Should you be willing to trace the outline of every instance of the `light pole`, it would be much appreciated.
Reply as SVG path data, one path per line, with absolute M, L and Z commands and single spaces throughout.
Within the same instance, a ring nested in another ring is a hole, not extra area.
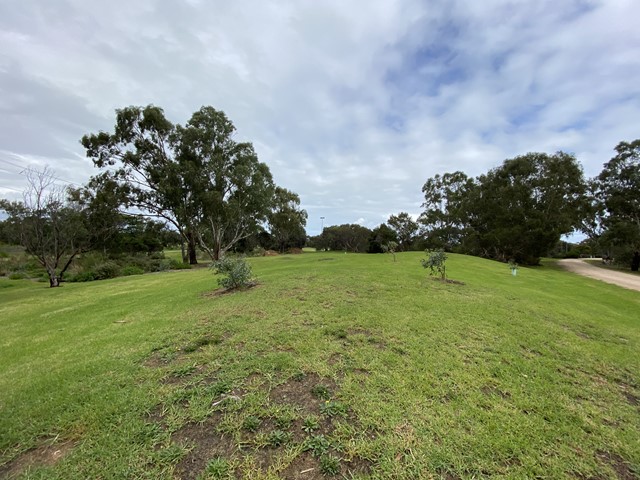
M 320 217 L 321 221 L 321 235 L 323 230 L 323 225 L 325 217 L 323 216 Z

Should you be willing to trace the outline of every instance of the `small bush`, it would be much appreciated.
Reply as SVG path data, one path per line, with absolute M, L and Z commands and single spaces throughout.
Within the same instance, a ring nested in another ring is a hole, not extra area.
M 174 259 L 170 259 L 169 262 L 169 268 L 173 270 L 190 269 L 191 269 L 191 265 L 190 264 L 186 264 L 181 261 Z
M 320 459 L 320 469 L 323 474 L 333 476 L 338 474 L 340 470 L 340 460 L 332 455 L 323 455 Z
M 206 468 L 206 473 L 214 479 L 220 479 L 227 478 L 231 472 L 231 466 L 227 460 L 221 457 L 217 457 L 209 461 Z
M 21 272 L 13 272 L 9 274 L 8 278 L 11 280 L 16 280 L 25 279 L 29 277 L 25 274 L 26 273 Z
M 93 271 L 83 271 L 71 276 L 69 276 L 66 280 L 69 282 L 87 282 L 97 280 Z
M 430 275 L 439 275 L 442 281 L 446 281 L 446 263 L 447 257 L 446 253 L 442 250 L 433 251 L 427 250 L 426 252 L 428 256 L 426 260 L 422 258 L 421 263 L 424 268 L 428 268 L 430 271 Z
M 213 263 L 212 267 L 215 273 L 226 275 L 226 277 L 218 279 L 218 284 L 223 287 L 229 290 L 251 286 L 253 285 L 251 268 L 244 258 L 223 257 L 224 258 Z
M 124 276 L 139 275 L 144 274 L 144 270 L 142 268 L 135 266 L 131 266 L 131 265 L 123 268 L 120 275 Z
M 120 266 L 115 262 L 111 261 L 107 261 L 95 267 L 93 273 L 96 280 L 110 279 L 119 276 L 120 272 Z

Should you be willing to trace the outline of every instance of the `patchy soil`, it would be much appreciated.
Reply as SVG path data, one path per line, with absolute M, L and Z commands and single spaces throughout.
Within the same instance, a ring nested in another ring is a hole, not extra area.
M 279 470 L 278 475 L 284 479 L 323 479 L 333 477 L 323 470 L 321 457 L 328 453 L 336 463 L 337 475 L 346 478 L 359 474 L 366 474 L 371 470 L 373 463 L 361 457 L 341 458 L 342 445 L 333 437 L 336 422 L 357 423 L 357 420 L 346 404 L 337 400 L 339 386 L 334 380 L 312 373 L 306 374 L 302 372 L 270 388 L 274 381 L 262 381 L 253 374 L 244 383 L 247 394 L 256 390 L 266 393 L 264 403 L 256 414 L 255 405 L 234 404 L 230 409 L 225 403 L 213 404 L 216 410 L 204 423 L 188 423 L 171 435 L 171 442 L 189 450 L 177 465 L 174 472 L 177 479 L 187 480 L 200 478 L 212 460 L 223 462 L 235 478 L 243 478 L 263 472 Z M 162 412 L 152 412 L 148 419 L 162 422 Z M 289 457 L 292 448 L 301 452 L 293 458 Z M 250 429 L 246 426 L 249 419 L 255 422 Z M 252 408 L 250 416 L 245 408 Z M 323 443 L 320 448 L 314 442 Z
M 56 443 L 42 442 L 42 444 L 34 448 L 23 453 L 13 460 L 6 464 L 0 467 L 0 478 L 11 478 L 16 477 L 28 471 L 32 468 L 53 466 L 70 453 L 74 446 L 73 442 Z
M 175 471 L 177 477 L 184 480 L 190 480 L 198 478 L 205 470 L 209 461 L 215 458 L 230 458 L 236 453 L 237 448 L 233 438 L 229 435 L 221 434 L 216 430 L 222 416 L 218 413 L 212 416 L 204 423 L 186 425 L 172 435 L 172 440 L 176 443 L 188 448 L 192 448 L 188 454 L 177 464 Z

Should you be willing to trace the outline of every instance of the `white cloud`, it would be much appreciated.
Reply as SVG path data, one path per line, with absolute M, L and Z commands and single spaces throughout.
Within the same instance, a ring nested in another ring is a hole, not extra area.
M 507 158 L 530 151 L 575 151 L 590 176 L 597 173 L 617 142 L 638 137 L 637 122 L 640 112 L 640 64 L 635 60 L 640 49 L 640 33 L 636 26 L 640 4 L 631 0 L 612 0 L 445 2 L 432 1 L 310 2 L 182 2 L 143 1 L 82 2 L 78 0 L 54 0 L 44 3 L 27 0 L 0 8 L 0 166 L 15 173 L 0 172 L 0 187 L 22 189 L 21 177 L 1 159 L 21 158 L 24 163 L 49 163 L 62 178 L 82 184 L 94 172 L 77 140 L 85 133 L 112 128 L 115 108 L 152 103 L 162 106 L 173 121 L 182 123 L 203 104 L 224 110 L 238 128 L 238 138 L 253 141 L 261 159 L 269 164 L 278 183 L 298 193 L 309 212 L 309 234 L 320 232 L 320 216 L 326 216 L 325 225 L 347 223 L 352 218 L 374 227 L 394 212 L 420 212 L 422 183 L 437 172 L 461 170 L 475 176 Z

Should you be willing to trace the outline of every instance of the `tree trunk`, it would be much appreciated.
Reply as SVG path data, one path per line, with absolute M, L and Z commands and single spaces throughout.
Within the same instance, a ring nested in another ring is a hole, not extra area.
M 191 231 L 187 233 L 188 245 L 188 250 L 189 264 L 194 265 L 198 264 L 197 263 L 196 240 L 195 235 Z
M 60 278 L 54 273 L 50 273 L 49 271 L 49 278 L 50 286 L 51 288 L 60 286 Z
M 181 252 L 182 262 L 186 264 L 188 261 L 187 250 L 186 252 L 184 237 L 182 237 L 181 242 Z

